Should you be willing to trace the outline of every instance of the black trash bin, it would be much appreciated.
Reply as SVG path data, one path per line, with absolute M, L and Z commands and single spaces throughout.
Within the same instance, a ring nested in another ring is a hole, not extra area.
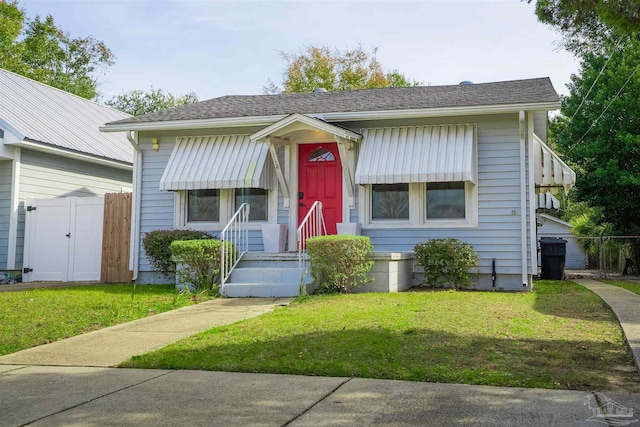
M 540 239 L 541 263 L 541 279 L 552 280 L 562 280 L 565 278 L 566 240 L 553 237 L 544 237 Z

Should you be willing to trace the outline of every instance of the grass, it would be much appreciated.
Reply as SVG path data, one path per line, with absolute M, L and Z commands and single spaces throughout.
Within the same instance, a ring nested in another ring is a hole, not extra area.
M 289 306 L 259 317 L 204 332 L 154 352 L 135 357 L 120 366 L 125 367 L 211 370 L 393 379 L 421 381 L 562 389 L 639 391 L 633 361 L 625 345 L 620 327 L 612 313 L 599 297 L 582 287 L 570 282 L 541 281 L 536 283 L 536 292 L 526 293 L 459 292 L 453 291 L 411 292 L 392 294 L 363 294 L 303 297 Z
M 607 280 L 603 280 L 605 283 L 623 288 L 628 290 L 637 294 L 640 294 L 640 282 L 636 281 L 621 281 Z
M 174 285 L 142 285 L 118 284 L 75 287 L 71 288 L 36 289 L 17 292 L 0 292 L 0 355 L 7 354 L 77 335 L 94 330 L 137 319 L 195 303 L 192 299 L 192 295 L 176 293 Z

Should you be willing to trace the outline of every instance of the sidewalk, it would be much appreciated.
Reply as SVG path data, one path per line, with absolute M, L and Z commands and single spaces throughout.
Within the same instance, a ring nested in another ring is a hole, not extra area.
M 458 385 L 381 380 L 215 372 L 31 366 L 0 366 L 0 426 L 155 426 L 358 426 L 381 425 L 406 426 L 598 426 L 607 424 L 603 417 L 589 420 L 598 404 L 593 394 L 587 392 Z M 597 396 L 603 406 L 608 398 L 624 408 L 640 411 L 640 394 L 632 395 L 607 393 Z M 638 420 L 637 416 L 615 419 L 626 421 Z
M 574 279 L 573 281 L 587 288 L 600 296 L 610 307 L 618 319 L 633 355 L 637 370 L 640 372 L 640 295 L 619 287 L 606 284 L 595 280 L 587 279 Z
M 155 349 L 208 328 L 255 316 L 287 303 L 291 299 L 218 299 L 12 354 L 0 357 L 0 426 L 66 426 L 70 425 L 109 426 L 133 425 L 140 426 L 208 425 L 217 426 L 339 426 L 347 425 L 446 426 L 557 426 L 640 425 L 640 394 L 626 394 L 424 383 L 386 380 L 195 371 L 112 369 L 106 367 L 116 365 L 134 355 Z M 575 280 L 600 295 L 612 308 L 619 318 L 638 364 L 640 336 L 640 296 L 619 288 L 591 280 Z M 618 415 L 601 416 L 608 406 L 620 408 Z
M 41 365 L 105 367 L 115 366 L 131 357 L 163 347 L 181 339 L 214 327 L 228 324 L 260 315 L 273 310 L 276 306 L 289 304 L 292 298 L 244 298 L 240 299 L 217 299 L 209 301 L 84 334 L 0 357 L 0 368 L 4 365 Z

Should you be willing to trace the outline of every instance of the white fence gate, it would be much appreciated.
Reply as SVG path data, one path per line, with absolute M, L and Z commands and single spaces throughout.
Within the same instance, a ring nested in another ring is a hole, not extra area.
M 23 268 L 23 282 L 40 281 L 100 281 L 102 249 L 104 205 L 104 197 L 90 197 L 84 198 L 68 197 L 55 199 L 29 199 L 27 202 L 25 230 L 25 242 Z

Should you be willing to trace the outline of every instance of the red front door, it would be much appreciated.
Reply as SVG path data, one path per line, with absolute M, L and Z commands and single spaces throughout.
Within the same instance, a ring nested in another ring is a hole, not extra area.
M 323 214 L 328 234 L 337 234 L 336 223 L 342 222 L 342 171 L 340 159 L 336 143 L 323 143 L 319 144 L 299 144 L 299 170 L 298 203 L 299 207 L 298 216 L 298 223 L 300 224 L 315 201 L 321 201 L 323 205 Z

